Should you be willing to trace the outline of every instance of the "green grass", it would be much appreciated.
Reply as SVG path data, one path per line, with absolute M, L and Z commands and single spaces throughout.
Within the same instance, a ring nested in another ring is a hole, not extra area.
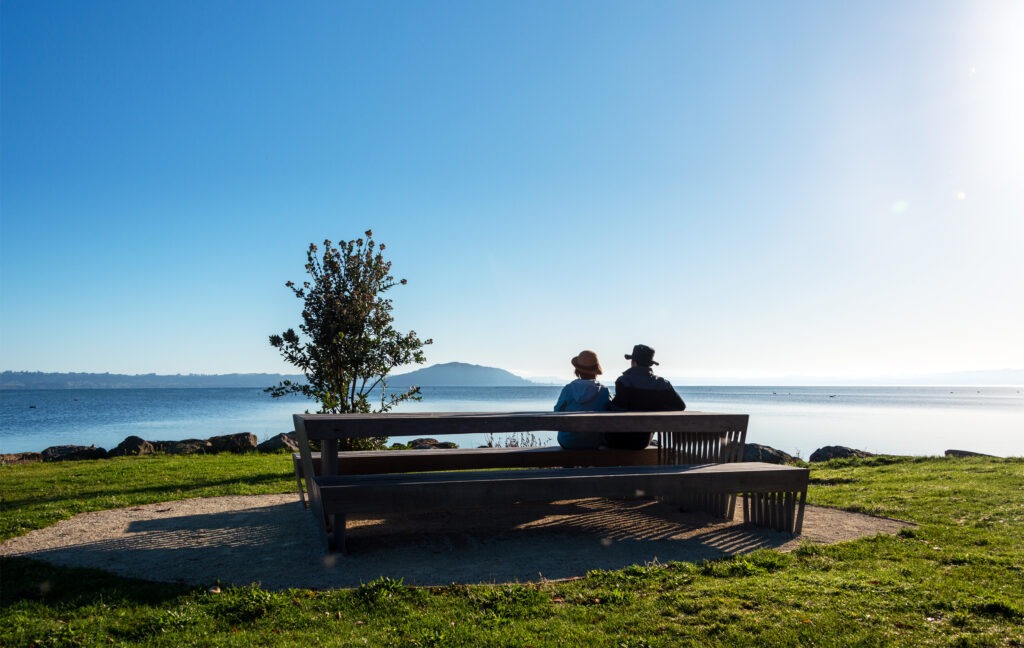
M 50 525 L 79 513 L 196 497 L 263 494 L 287 492 L 296 489 L 291 454 L 253 454 L 239 455 L 174 456 L 162 455 L 120 458 L 106 460 L 0 465 L 0 540 Z
M 21 558 L 0 562 L 0 646 L 152 645 L 157 646 L 343 645 L 350 646 L 604 646 L 619 647 L 713 645 L 903 646 L 1024 646 L 1024 459 L 861 459 L 812 466 L 810 502 L 914 521 L 919 525 L 901 533 L 827 546 L 805 545 L 791 555 L 765 550 L 723 561 L 637 566 L 614 572 L 593 572 L 579 580 L 553 583 L 413 588 L 385 578 L 352 590 L 267 592 L 257 587 L 227 588 L 217 594 L 198 588 L 133 581 L 90 570 L 65 569 Z M 0 467 L 3 506 L 0 537 L 10 537 L 84 511 L 195 496 L 287 492 L 293 488 L 290 456 L 166 457 Z

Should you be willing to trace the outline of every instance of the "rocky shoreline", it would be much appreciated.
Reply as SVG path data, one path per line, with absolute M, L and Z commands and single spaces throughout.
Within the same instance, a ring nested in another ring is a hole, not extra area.
M 243 432 L 234 434 L 215 436 L 205 439 L 189 439 L 173 441 L 149 441 L 137 436 L 129 436 L 116 447 L 110 450 L 95 446 L 63 445 L 49 447 L 40 452 L 26 452 L 10 454 L 0 454 L 0 463 L 19 463 L 39 461 L 49 462 L 109 458 L 158 454 L 184 455 L 199 454 L 262 452 L 270 453 L 298 449 L 294 439 L 285 434 L 278 435 L 262 443 L 257 443 L 257 438 L 253 433 Z
M 253 433 L 243 432 L 234 434 L 215 436 L 205 439 L 188 439 L 176 441 L 148 441 L 137 436 L 129 436 L 116 447 L 110 450 L 95 446 L 64 445 L 48 447 L 41 452 L 27 452 L 7 454 L 0 454 L 0 465 L 36 462 L 51 462 L 110 458 L 158 454 L 183 455 L 230 453 L 240 454 L 252 452 L 269 453 L 298 452 L 298 445 L 292 432 L 279 434 L 261 443 L 257 443 L 257 438 Z M 746 443 L 742 460 L 748 462 L 757 461 L 778 464 L 801 463 L 801 460 L 783 451 L 762 444 Z M 867 451 L 841 446 L 825 446 L 814 451 L 807 460 L 810 464 L 836 459 L 863 458 L 877 456 Z M 415 440 L 404 446 L 396 444 L 392 447 L 397 450 L 413 450 L 457 448 L 455 443 L 425 438 Z M 946 457 L 992 456 L 964 450 L 949 449 L 944 452 Z
M 259 444 L 256 435 L 246 432 L 233 434 L 216 436 L 205 439 L 189 439 L 173 441 L 149 441 L 137 436 L 129 436 L 116 447 L 110 450 L 95 446 L 67 445 L 51 446 L 40 452 L 29 452 L 0 454 L 0 465 L 35 462 L 50 462 L 113 458 L 127 456 L 137 456 L 158 454 L 185 455 L 229 453 L 242 454 L 252 452 L 266 453 L 299 452 L 294 432 L 279 434 Z M 425 438 L 413 440 L 407 444 L 393 444 L 392 449 L 442 449 L 459 447 L 455 443 L 438 441 L 434 439 Z

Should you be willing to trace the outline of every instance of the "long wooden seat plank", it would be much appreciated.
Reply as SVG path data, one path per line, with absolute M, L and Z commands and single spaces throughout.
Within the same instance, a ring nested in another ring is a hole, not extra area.
M 805 469 L 758 462 L 735 464 L 712 464 L 696 466 L 660 466 L 527 469 L 516 471 L 481 471 L 317 477 L 317 481 L 324 503 L 343 503 L 346 512 L 364 512 L 428 510 L 433 502 L 438 508 L 483 507 L 497 499 L 504 501 L 552 501 L 553 497 L 574 499 L 588 497 L 641 497 L 665 494 L 671 490 L 684 492 L 695 489 L 710 492 L 776 492 L 800 489 L 806 486 L 809 476 Z M 410 491 L 416 493 L 416 497 L 409 498 Z
M 433 470 L 469 470 L 478 468 L 555 467 L 618 465 L 656 465 L 658 461 L 658 449 L 654 447 L 641 451 L 591 450 L 568 450 L 556 446 L 533 448 L 492 448 L 339 452 L 339 474 L 349 475 L 362 474 L 415 472 Z
M 408 450 L 338 452 L 338 473 L 344 475 L 512 468 L 529 468 L 646 465 L 657 465 L 659 461 L 659 448 L 652 446 L 644 450 L 569 450 L 554 446 L 546 447 Z M 305 506 L 305 491 L 302 481 L 301 454 L 294 453 L 293 462 L 300 498 Z M 311 453 L 315 474 L 321 474 L 321 453 Z
M 648 466 L 553 469 L 530 469 L 514 471 L 481 471 L 315 477 L 323 510 L 334 519 L 329 548 L 344 550 L 344 528 L 347 515 L 355 513 L 384 513 L 462 508 L 484 508 L 530 502 L 549 502 L 557 499 L 658 497 L 673 503 L 685 502 L 692 493 L 729 493 L 766 494 L 790 498 L 777 504 L 770 519 L 756 521 L 775 529 L 798 533 L 802 525 L 802 499 L 798 495 L 806 491 L 808 476 L 807 469 L 757 462 L 734 464 L 714 464 L 690 466 Z

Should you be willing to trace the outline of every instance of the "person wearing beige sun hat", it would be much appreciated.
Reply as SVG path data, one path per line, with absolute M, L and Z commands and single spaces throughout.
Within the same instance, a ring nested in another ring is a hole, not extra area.
M 584 350 L 570 360 L 577 379 L 565 385 L 554 407 L 554 411 L 572 412 L 577 411 L 608 411 L 610 400 L 610 391 L 597 380 L 597 376 L 604 373 L 595 352 L 591 350 Z M 559 445 L 567 449 L 597 449 L 603 442 L 603 433 L 574 432 L 560 431 L 557 437 Z

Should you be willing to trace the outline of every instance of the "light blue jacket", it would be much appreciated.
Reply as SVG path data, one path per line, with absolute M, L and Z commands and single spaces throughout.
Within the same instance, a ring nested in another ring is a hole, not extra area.
M 554 411 L 564 411 L 568 412 L 581 411 L 608 411 L 611 398 L 608 388 L 603 386 L 596 380 L 578 379 L 564 386 L 554 407 Z
M 598 411 L 608 411 L 611 398 L 608 388 L 601 385 L 597 380 L 577 379 L 564 387 L 554 407 L 554 411 L 559 412 Z M 559 445 L 567 449 L 597 449 L 603 442 L 603 434 L 598 432 L 594 433 L 559 431 L 557 438 Z

